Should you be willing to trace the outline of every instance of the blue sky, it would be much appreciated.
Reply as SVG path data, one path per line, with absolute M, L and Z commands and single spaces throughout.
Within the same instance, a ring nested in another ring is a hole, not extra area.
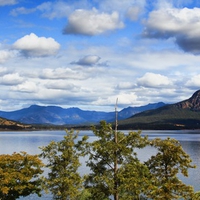
M 0 0 L 0 83 L 1 87 L 0 104 L 0 110 L 8 111 L 20 109 L 34 104 L 43 105 L 57 105 L 65 108 L 72 107 L 78 107 L 85 110 L 95 110 L 114 111 L 114 106 L 117 98 L 120 109 L 130 106 L 139 106 L 158 102 L 173 103 L 187 99 L 196 91 L 200 89 L 200 2 L 196 0 L 110 0 L 79 0 L 75 1 L 69 0 L 46 1 L 22 0 Z

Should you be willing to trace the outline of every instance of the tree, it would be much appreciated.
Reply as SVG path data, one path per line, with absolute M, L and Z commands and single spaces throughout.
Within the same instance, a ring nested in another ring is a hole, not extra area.
M 136 148 L 141 148 L 145 147 L 148 143 L 147 137 L 142 137 L 140 132 L 129 132 L 127 135 L 123 133 L 116 130 L 113 130 L 111 124 L 107 124 L 105 121 L 101 121 L 99 129 L 93 126 L 92 129 L 94 134 L 98 139 L 90 143 L 85 140 L 79 143 L 79 145 L 84 153 L 84 154 L 89 156 L 87 164 L 91 171 L 86 178 L 85 187 L 90 191 L 91 195 L 90 199 L 100 200 L 105 199 L 109 199 L 112 195 L 115 200 L 122 199 L 132 199 L 134 194 L 134 199 L 139 199 L 139 195 L 143 192 L 144 188 L 149 183 L 148 176 L 148 168 L 140 162 L 135 151 Z M 134 187 L 130 187 L 130 183 L 134 184 Z M 130 174 L 131 178 L 127 179 Z
M 194 200 L 199 200 L 200 198 L 200 191 L 198 191 L 193 195 L 195 196 L 191 199 Z
M 21 152 L 19 153 L 13 153 L 12 155 L 4 154 L 0 155 L 0 199 L 3 200 L 14 200 L 20 197 L 21 196 L 27 196 L 33 193 L 35 193 L 39 196 L 42 189 L 41 186 L 41 180 L 39 179 L 39 175 L 43 173 L 42 169 L 43 165 L 42 161 L 39 159 L 37 155 L 30 155 L 25 152 Z
M 53 194 L 53 198 L 56 199 L 64 200 L 68 199 L 72 200 L 79 196 L 79 190 L 82 186 L 82 179 L 77 170 L 80 165 L 79 158 L 80 154 L 77 151 L 75 147 L 75 140 L 79 135 L 72 130 L 70 131 L 66 131 L 66 136 L 65 134 L 64 139 L 58 142 L 52 141 L 46 146 L 41 148 L 42 152 L 40 155 L 42 158 L 46 159 L 47 164 L 46 165 L 49 169 L 48 176 L 44 178 L 45 188 Z
M 150 144 L 158 150 L 157 155 L 153 156 L 145 163 L 148 167 L 152 175 L 152 182 L 155 188 L 150 188 L 153 190 L 146 191 L 148 197 L 155 200 L 160 199 L 166 200 L 173 199 L 192 199 L 194 194 L 193 187 L 185 185 L 177 176 L 179 172 L 185 176 L 188 176 L 188 168 L 193 168 L 196 166 L 191 165 L 192 160 L 190 159 L 189 155 L 185 152 L 180 144 L 177 140 L 169 138 L 162 140 L 159 138 L 155 138 Z

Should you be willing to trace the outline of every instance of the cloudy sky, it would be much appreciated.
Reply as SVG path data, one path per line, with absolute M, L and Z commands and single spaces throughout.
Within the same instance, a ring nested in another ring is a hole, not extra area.
M 72 107 L 78 107 L 85 110 L 96 110 L 113 111 L 117 97 L 119 110 L 129 106 L 139 106 L 157 102 L 174 103 L 189 98 L 195 91 L 200 89 L 200 1 L 196 0 L 95 0 L 53 0 L 49 1 L 21 0 L 0 0 L 0 83 L 1 87 L 0 98 L 0 110 L 9 111 L 28 107 L 33 104 L 44 105 L 57 105 L 65 108 Z

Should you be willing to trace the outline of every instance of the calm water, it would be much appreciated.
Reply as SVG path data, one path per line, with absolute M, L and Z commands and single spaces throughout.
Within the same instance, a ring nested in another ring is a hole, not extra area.
M 64 135 L 65 135 L 65 131 L 34 131 L 32 132 L 0 132 L 0 154 L 11 154 L 15 152 L 25 151 L 30 154 L 36 154 L 40 153 L 40 149 L 38 147 L 44 146 L 48 144 L 51 140 L 58 141 L 62 140 Z M 200 190 L 200 135 L 200 131 L 143 131 L 141 135 L 148 135 L 150 139 L 158 137 L 163 139 L 169 137 L 179 140 L 182 145 L 184 150 L 189 154 L 197 168 L 189 171 L 189 178 L 179 177 L 185 182 L 193 186 L 197 192 Z M 152 147 L 148 147 L 143 150 L 138 151 L 138 154 L 141 160 L 146 160 L 153 154 L 155 154 L 155 149 L 151 148 Z M 79 140 L 84 134 L 89 135 L 91 141 L 96 139 L 94 135 L 93 135 L 91 131 L 80 131 Z M 84 164 L 80 169 L 80 173 L 86 172 Z M 34 197 L 28 196 L 30 197 L 23 198 L 23 200 L 33 199 L 35 200 L 38 198 Z M 51 197 L 45 196 L 37 199 L 51 199 Z M 84 163 L 84 160 L 80 161 Z

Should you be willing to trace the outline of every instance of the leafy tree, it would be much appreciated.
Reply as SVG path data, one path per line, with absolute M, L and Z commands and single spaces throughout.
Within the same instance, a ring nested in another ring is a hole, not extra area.
M 136 132 L 131 131 L 127 134 L 116 130 L 118 129 L 113 130 L 111 125 L 102 120 L 98 128 L 92 127 L 93 133 L 98 138 L 91 142 L 88 141 L 88 136 L 83 136 L 82 140 L 75 142 L 79 133 L 74 134 L 74 130 L 68 131 L 63 141 L 57 142 L 52 141 L 48 146 L 42 148 L 42 152 L 41 156 L 48 161 L 46 166 L 50 169 L 48 175 L 45 179 L 45 187 L 50 190 L 55 199 L 86 200 L 107 200 L 111 199 L 118 200 L 161 199 L 193 199 L 194 195 L 193 188 L 184 184 L 178 179 L 177 174 L 181 172 L 184 176 L 188 176 L 188 169 L 194 167 L 191 163 L 190 157 L 183 150 L 178 141 L 169 138 L 165 140 L 157 138 L 151 141 L 146 137 L 142 137 L 140 131 Z M 157 149 L 157 154 L 153 156 L 146 162 L 142 163 L 137 156 L 136 150 L 146 147 L 147 145 L 151 145 Z M 86 164 L 90 169 L 90 173 L 86 175 L 83 180 L 77 171 L 80 165 L 79 156 L 86 156 Z M 85 188 L 82 191 L 82 185 L 84 180 Z M 195 199 L 198 195 L 196 193 Z
M 0 199 L 3 200 L 14 200 L 20 197 L 21 196 L 27 196 L 33 193 L 35 193 L 39 196 L 40 196 L 41 188 L 41 179 L 40 181 L 39 176 L 44 171 L 40 168 L 42 168 L 43 164 L 37 155 L 30 155 L 25 152 L 22 152 L 18 153 L 13 153 L 12 155 L 4 154 L 0 155 Z
M 155 200 L 160 199 L 166 200 L 173 199 L 191 199 L 194 194 L 192 186 L 187 186 L 177 177 L 178 173 L 182 173 L 184 176 L 188 176 L 188 168 L 192 168 L 196 167 L 190 164 L 192 161 L 187 153 L 183 149 L 180 144 L 177 140 L 168 138 L 164 140 L 159 139 L 161 138 L 155 138 L 150 144 L 155 147 L 158 151 L 156 155 L 151 157 L 146 163 L 152 175 L 152 182 L 154 186 L 151 190 L 147 191 L 147 196 Z
M 101 200 L 104 199 L 110 199 L 112 195 L 115 200 L 122 199 L 134 199 L 139 199 L 139 196 L 143 191 L 145 187 L 149 183 L 148 176 L 148 168 L 144 165 L 137 159 L 137 155 L 135 151 L 136 148 L 142 148 L 146 146 L 149 140 L 145 137 L 141 137 L 140 132 L 129 132 L 127 135 L 123 133 L 116 130 L 113 130 L 111 124 L 107 124 L 105 121 L 101 121 L 99 129 L 93 126 L 92 128 L 93 132 L 98 139 L 90 143 L 85 139 L 81 142 L 79 142 L 79 147 L 82 147 L 82 151 L 89 156 L 87 163 L 87 166 L 89 166 L 91 171 L 86 178 L 85 186 L 90 191 L 91 195 L 89 199 Z
M 194 195 L 192 199 L 193 200 L 199 200 L 200 198 L 200 191 L 197 191 Z
M 42 152 L 40 156 L 45 159 L 47 163 L 46 165 L 49 169 L 48 176 L 44 180 L 45 186 L 43 186 L 53 194 L 53 198 L 56 199 L 64 200 L 68 199 L 72 200 L 79 196 L 79 190 L 82 185 L 82 179 L 77 170 L 80 165 L 79 158 L 79 154 L 75 148 L 75 140 L 79 135 L 72 130 L 70 131 L 66 131 L 66 136 L 65 134 L 64 139 L 58 142 L 52 141 L 46 146 L 41 148 Z

